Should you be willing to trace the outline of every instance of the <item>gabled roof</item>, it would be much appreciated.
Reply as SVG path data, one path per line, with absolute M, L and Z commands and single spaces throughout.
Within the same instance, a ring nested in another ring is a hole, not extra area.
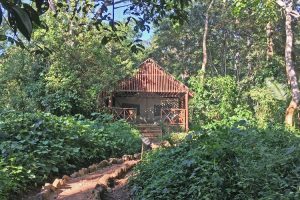
M 187 93 L 191 96 L 193 96 L 188 87 L 181 82 L 175 79 L 175 77 L 167 72 L 159 65 L 153 59 L 149 58 L 142 63 L 139 67 L 137 73 L 133 76 L 125 79 L 121 81 L 117 88 L 116 92 L 134 92 L 155 93 Z

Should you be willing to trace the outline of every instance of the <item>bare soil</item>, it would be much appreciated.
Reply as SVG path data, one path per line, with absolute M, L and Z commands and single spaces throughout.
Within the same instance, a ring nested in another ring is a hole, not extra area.
M 115 183 L 114 187 L 113 187 L 111 192 L 106 193 L 104 197 L 104 200 L 130 200 L 130 191 L 128 185 L 127 185 L 129 177 L 132 175 L 132 171 L 130 171 L 130 172 L 126 174 L 126 176 L 122 178 L 115 181 Z
M 132 163 L 139 162 L 137 161 L 127 161 L 121 164 L 116 164 L 105 168 L 99 171 L 85 175 L 85 176 L 72 179 L 65 185 L 65 187 L 59 190 L 56 199 L 61 200 L 92 200 L 93 196 L 92 192 L 98 182 L 97 181 L 103 176 L 107 174 L 111 174 L 127 164 Z M 105 200 L 110 200 L 114 199 L 119 200 L 129 200 L 129 190 L 127 187 L 127 183 L 129 176 L 126 175 L 124 178 L 116 180 L 114 186 L 111 191 L 105 195 Z
M 130 161 L 126 161 L 121 164 L 115 164 L 102 169 L 92 173 L 87 174 L 87 175 L 76 178 L 72 178 L 68 181 L 64 187 L 58 190 L 51 195 L 51 200 L 94 200 L 93 190 L 94 190 L 97 184 L 99 184 L 99 180 L 105 175 L 112 174 L 116 171 L 125 166 L 129 164 L 135 164 L 139 162 L 139 160 L 132 160 Z M 106 192 L 104 196 L 104 200 L 130 200 L 130 193 L 129 189 L 127 185 L 128 179 L 132 174 L 130 170 L 125 176 L 115 180 L 113 182 L 110 186 L 111 188 Z M 34 195 L 26 198 L 24 198 L 28 200 L 33 199 Z

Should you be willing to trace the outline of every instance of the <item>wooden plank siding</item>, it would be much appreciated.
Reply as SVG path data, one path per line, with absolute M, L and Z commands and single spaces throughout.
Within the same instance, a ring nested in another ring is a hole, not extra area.
M 129 92 L 160 93 L 188 93 L 190 97 L 193 94 L 189 90 L 189 88 L 179 81 L 175 79 L 172 75 L 163 70 L 153 59 L 148 59 L 140 65 L 139 69 L 135 75 L 129 78 L 122 80 L 115 91 L 118 92 Z

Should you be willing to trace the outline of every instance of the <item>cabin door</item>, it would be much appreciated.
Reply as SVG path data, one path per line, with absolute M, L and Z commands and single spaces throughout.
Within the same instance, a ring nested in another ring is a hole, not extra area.
M 150 124 L 154 123 L 154 115 L 153 111 L 154 113 L 153 106 L 153 99 L 151 98 L 142 98 L 141 101 L 141 110 L 142 112 L 140 114 L 140 119 L 141 121 L 139 122 L 143 123 Z

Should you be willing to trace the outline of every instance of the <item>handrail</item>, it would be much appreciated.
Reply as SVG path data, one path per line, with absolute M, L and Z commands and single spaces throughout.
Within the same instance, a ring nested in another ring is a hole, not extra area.
M 185 111 L 187 110 L 183 109 L 171 108 L 167 108 L 165 109 L 161 109 L 161 118 L 162 122 L 167 123 L 171 125 L 184 125 L 185 123 Z
M 135 108 L 129 108 L 113 107 L 108 108 L 110 109 L 111 113 L 114 117 L 114 119 L 123 119 L 129 122 L 136 122 L 137 109 Z

